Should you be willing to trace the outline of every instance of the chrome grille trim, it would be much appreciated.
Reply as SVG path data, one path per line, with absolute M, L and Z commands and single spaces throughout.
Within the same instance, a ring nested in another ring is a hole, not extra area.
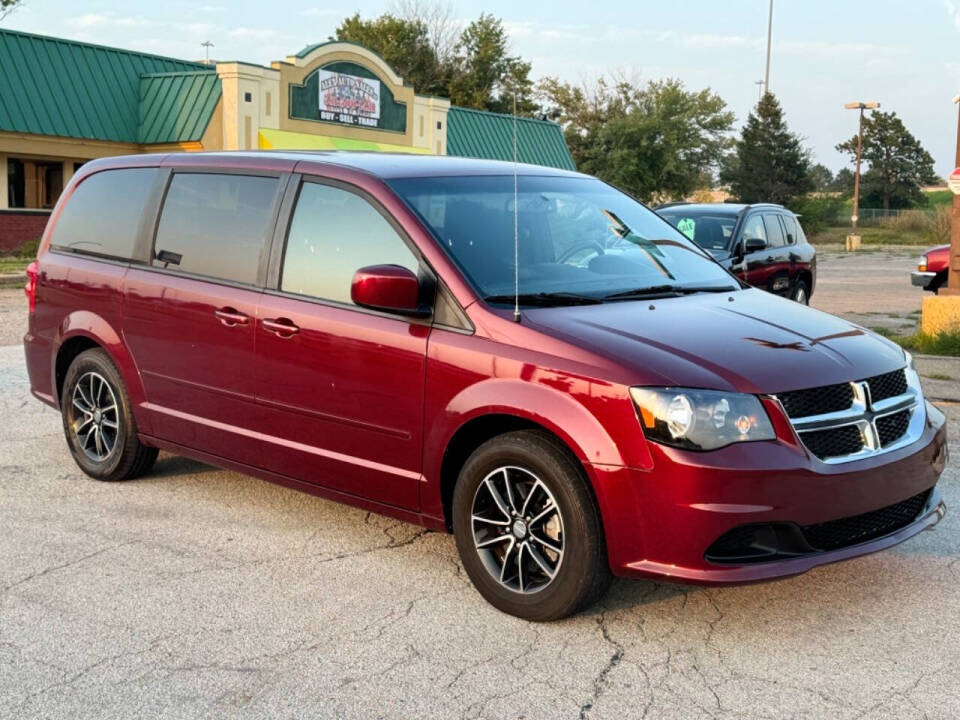
M 849 426 L 855 427 L 860 431 L 864 446 L 860 451 L 845 455 L 820 458 L 807 449 L 818 461 L 828 465 L 850 462 L 895 451 L 918 440 L 922 434 L 926 420 L 925 406 L 918 374 L 908 365 L 904 370 L 907 388 L 906 393 L 874 402 L 871 398 L 869 380 L 850 382 L 854 398 L 850 407 L 845 410 L 797 418 L 788 418 L 802 443 L 806 432 L 829 430 Z M 876 424 L 878 419 L 904 411 L 911 412 L 906 432 L 892 443 L 882 446 Z

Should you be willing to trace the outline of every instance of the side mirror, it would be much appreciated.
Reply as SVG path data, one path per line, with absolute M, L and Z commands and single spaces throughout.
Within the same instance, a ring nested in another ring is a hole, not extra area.
M 764 250 L 767 246 L 767 242 L 761 238 L 747 238 L 744 242 L 744 252 L 748 254 L 754 252 Z
M 416 317 L 430 316 L 430 308 L 420 305 L 420 284 L 416 275 L 408 269 L 397 265 L 375 265 L 361 268 L 354 274 L 351 286 L 351 297 L 354 303 L 360 306 L 392 313 Z

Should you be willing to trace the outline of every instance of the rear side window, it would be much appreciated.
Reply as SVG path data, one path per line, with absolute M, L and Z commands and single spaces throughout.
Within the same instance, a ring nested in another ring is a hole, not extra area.
M 123 259 L 132 259 L 137 238 L 143 209 L 159 172 L 156 168 L 104 170 L 81 181 L 68 200 L 54 228 L 50 243 L 53 247 Z
M 760 215 L 751 215 L 746 222 L 742 234 L 743 240 L 756 239 L 761 239 L 767 242 L 767 234 L 765 230 L 763 221 Z
M 169 186 L 160 219 L 155 242 L 154 265 L 178 268 L 187 272 L 245 284 L 256 283 L 260 255 L 271 227 L 278 184 L 278 178 L 205 173 L 175 173 Z
M 354 273 L 364 266 L 387 264 L 399 265 L 417 273 L 419 265 L 417 258 L 397 232 L 377 209 L 357 194 L 339 188 L 313 183 L 305 183 L 301 189 L 288 234 L 281 278 L 281 290 L 352 305 L 351 286 Z
M 786 238 L 787 244 L 795 244 L 798 240 L 797 223 L 793 216 L 783 215 L 781 217 L 786 233 Z
M 783 247 L 786 243 L 782 227 L 776 215 L 766 214 L 762 216 L 767 233 L 767 238 L 768 246 L 773 247 Z

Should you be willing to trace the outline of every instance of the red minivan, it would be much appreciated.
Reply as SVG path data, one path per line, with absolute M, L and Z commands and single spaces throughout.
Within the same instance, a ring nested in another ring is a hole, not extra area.
M 68 445 L 81 470 L 99 480 L 125 480 L 146 473 L 162 449 L 454 534 L 464 567 L 482 596 L 506 612 L 538 621 L 563 617 L 599 598 L 615 575 L 695 583 L 736 583 L 793 575 L 819 565 L 886 548 L 936 524 L 945 509 L 935 485 L 947 459 L 943 413 L 925 401 L 910 357 L 889 341 L 837 318 L 745 286 L 700 248 L 649 209 L 599 180 L 573 172 L 457 158 L 335 153 L 137 155 L 90 162 L 76 173 L 53 212 L 29 278 L 30 319 L 25 346 L 32 393 L 61 412 Z

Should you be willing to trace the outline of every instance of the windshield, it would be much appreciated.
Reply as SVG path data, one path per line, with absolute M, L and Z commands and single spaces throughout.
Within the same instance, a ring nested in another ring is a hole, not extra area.
M 722 213 L 685 208 L 680 206 L 658 210 L 660 215 L 689 238 L 705 249 L 710 250 L 724 250 L 728 248 L 738 218 L 736 214 Z
M 546 176 L 518 176 L 518 258 L 521 305 L 548 296 L 559 303 L 627 299 L 647 291 L 663 294 L 740 289 L 736 280 L 667 222 L 633 199 L 594 178 Z M 420 215 L 483 298 L 492 303 L 512 304 L 514 289 L 514 176 L 438 177 L 393 179 L 388 183 Z

